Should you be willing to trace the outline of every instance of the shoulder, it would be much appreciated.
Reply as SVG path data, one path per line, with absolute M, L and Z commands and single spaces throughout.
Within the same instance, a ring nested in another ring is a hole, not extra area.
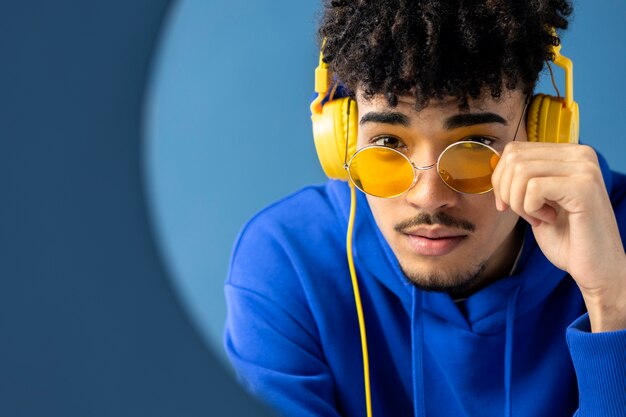
M 322 185 L 306 187 L 268 206 L 256 214 L 244 225 L 235 242 L 231 259 L 229 282 L 254 274 L 272 275 L 299 274 L 299 270 L 310 264 L 318 264 L 331 261 L 343 254 L 341 249 L 345 241 L 345 230 L 347 222 L 348 194 L 344 192 L 345 184 L 335 181 L 330 181 Z
M 321 185 L 306 187 L 277 201 L 258 212 L 244 225 L 237 239 L 237 245 L 254 239 L 286 241 L 293 243 L 303 239 L 309 241 L 318 237 L 322 233 L 326 239 L 329 232 L 334 233 L 339 231 L 347 213 L 344 206 L 350 202 L 344 202 L 343 184 L 335 181 L 330 181 Z M 235 252 L 239 249 L 236 244 Z
M 310 223 L 305 220 L 329 218 L 337 215 L 338 202 L 336 198 L 336 190 L 342 186 L 333 181 L 320 185 L 307 186 L 275 202 L 256 213 L 246 224 L 242 229 L 241 236 L 255 230 L 268 227 L 273 230 L 286 228 L 291 229 L 307 228 Z
M 226 296 L 229 311 L 244 306 L 259 314 L 264 314 L 275 323 L 286 316 L 291 317 L 293 322 L 308 328 L 314 322 L 313 312 L 321 302 L 326 301 L 329 293 L 337 293 L 336 287 L 346 280 L 336 280 L 337 276 L 346 276 L 347 266 L 345 251 L 345 233 L 348 213 L 344 213 L 344 203 L 349 207 L 349 192 L 345 203 L 342 189 L 346 184 L 330 181 L 324 185 L 307 187 L 270 205 L 251 218 L 243 227 L 235 243 L 226 282 Z

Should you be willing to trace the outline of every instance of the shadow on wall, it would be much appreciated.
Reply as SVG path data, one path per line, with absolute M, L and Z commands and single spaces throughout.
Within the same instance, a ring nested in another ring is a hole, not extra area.
M 3 59 L 0 80 L 0 188 L 2 192 L 0 215 L 0 416 L 40 417 L 71 416 L 262 416 L 268 414 L 241 392 L 195 330 L 177 299 L 157 253 L 147 215 L 143 188 L 141 122 L 144 90 L 158 32 L 170 5 L 164 0 L 88 2 L 62 1 L 0 2 L 0 41 Z

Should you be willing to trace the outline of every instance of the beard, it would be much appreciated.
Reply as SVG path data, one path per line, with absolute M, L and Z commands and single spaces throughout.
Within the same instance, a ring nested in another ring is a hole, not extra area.
M 454 299 L 463 298 L 475 290 L 476 286 L 480 284 L 480 276 L 485 268 L 486 261 L 479 262 L 462 271 L 458 270 L 447 271 L 440 269 L 426 272 L 411 270 L 402 265 L 402 261 L 398 259 L 402 271 L 407 280 L 415 287 L 423 291 L 447 293 Z M 401 222 L 394 226 L 394 230 L 399 233 L 404 233 L 415 226 L 440 224 L 447 227 L 465 231 L 474 232 L 476 228 L 474 224 L 464 219 L 452 216 L 444 212 L 438 212 L 433 215 L 426 213 L 422 213 L 414 217 Z
M 443 271 L 431 272 L 427 273 L 418 271 L 410 271 L 401 265 L 399 265 L 404 275 L 410 284 L 422 291 L 446 293 L 450 295 L 452 299 L 459 299 L 464 298 L 475 292 L 480 281 L 480 276 L 485 268 L 485 261 L 472 268 L 464 271 L 457 271 L 446 273 Z

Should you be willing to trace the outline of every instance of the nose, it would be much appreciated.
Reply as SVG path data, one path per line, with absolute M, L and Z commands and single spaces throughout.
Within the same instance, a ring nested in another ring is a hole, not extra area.
M 436 163 L 435 164 L 424 166 L 414 166 L 417 178 L 415 182 L 405 195 L 406 201 L 413 206 L 422 210 L 433 212 L 439 209 L 451 207 L 455 205 L 460 197 L 460 194 L 448 187 L 440 177 Z

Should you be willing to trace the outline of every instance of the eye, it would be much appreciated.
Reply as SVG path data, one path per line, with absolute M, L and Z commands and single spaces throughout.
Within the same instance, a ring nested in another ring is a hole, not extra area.
M 484 136 L 473 136 L 462 139 L 465 141 L 472 141 L 481 143 L 485 145 L 492 146 L 495 144 L 496 140 L 492 138 Z
M 369 142 L 374 145 L 383 146 L 395 149 L 397 149 L 405 146 L 403 142 L 399 139 L 395 137 L 391 136 L 377 136 Z

